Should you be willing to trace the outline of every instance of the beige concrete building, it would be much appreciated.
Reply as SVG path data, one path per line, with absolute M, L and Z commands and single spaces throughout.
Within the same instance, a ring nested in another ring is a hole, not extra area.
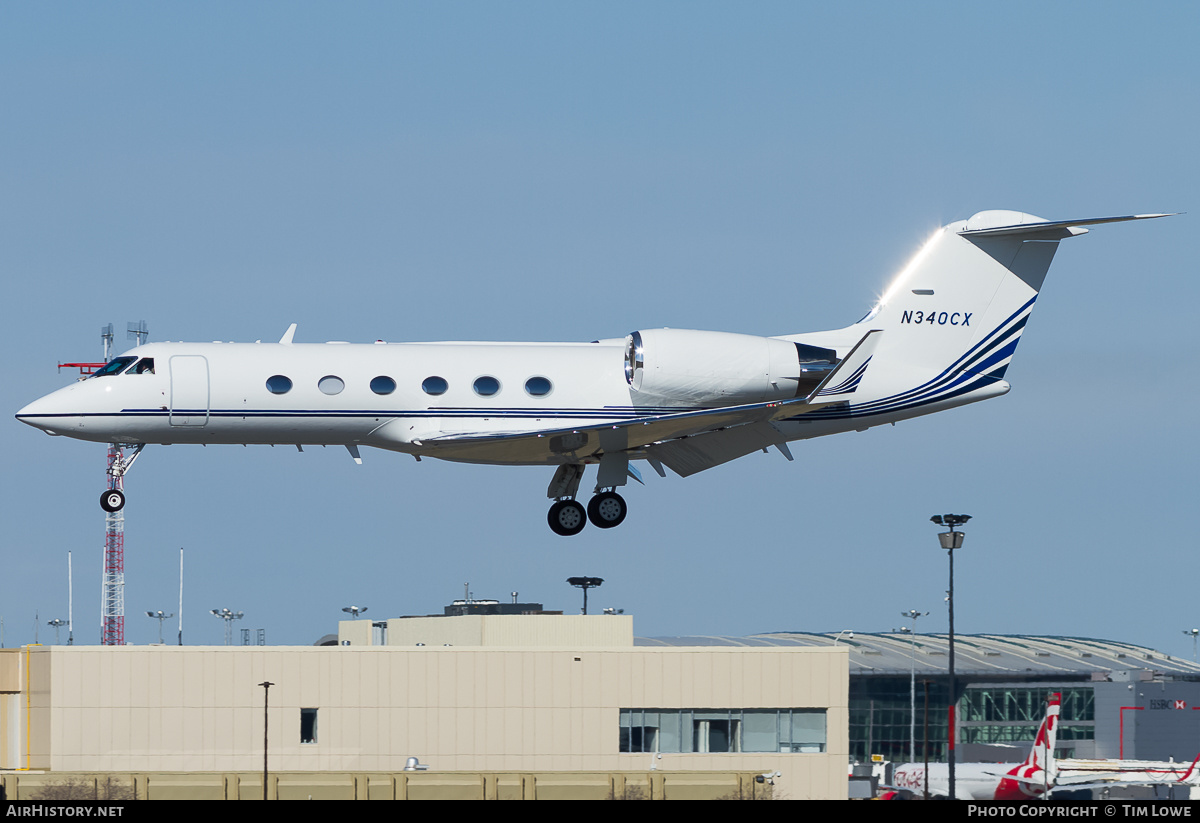
M 353 796 L 415 796 L 405 780 L 366 777 L 402 773 L 410 756 L 429 766 L 417 782 L 465 780 L 474 796 L 568 796 L 547 788 L 586 774 L 600 796 L 629 780 L 657 796 L 706 796 L 683 788 L 690 785 L 736 786 L 750 774 L 779 772 L 775 791 L 786 798 L 845 798 L 847 783 L 847 658 L 844 648 L 635 647 L 628 616 L 534 616 L 412 617 L 388 622 L 387 645 L 373 646 L 370 621 L 343 622 L 336 647 L 29 647 L 0 651 L 0 768 L 6 781 L 34 772 L 133 774 L 151 786 L 186 786 L 156 796 L 187 796 L 187 784 L 221 785 L 227 797 L 230 774 L 262 791 L 264 681 L 270 681 L 270 769 L 286 784 L 347 784 Z

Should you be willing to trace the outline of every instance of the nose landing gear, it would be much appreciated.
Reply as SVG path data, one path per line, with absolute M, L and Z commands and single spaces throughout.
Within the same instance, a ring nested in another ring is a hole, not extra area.
M 108 468 L 108 474 L 114 481 L 120 479 L 127 472 L 143 449 L 145 444 L 135 444 L 131 446 L 133 452 L 127 457 L 123 456 L 121 449 L 125 448 L 125 444 L 112 444 L 110 451 L 110 464 Z M 125 496 L 119 488 L 110 488 L 100 495 L 100 506 L 107 513 L 119 512 L 125 505 Z

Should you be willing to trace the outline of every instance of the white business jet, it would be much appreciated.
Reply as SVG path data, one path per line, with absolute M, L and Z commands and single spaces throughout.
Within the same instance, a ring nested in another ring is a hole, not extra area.
M 577 535 L 589 520 L 600 529 L 618 526 L 626 517 L 626 501 L 616 492 L 631 476 L 641 481 L 634 460 L 687 476 L 772 446 L 791 459 L 788 442 L 886 424 L 998 396 L 1010 390 L 1003 378 L 1060 239 L 1086 233 L 1084 226 L 1168 216 L 1151 214 L 1053 222 L 1014 211 L 986 211 L 942 228 L 929 240 L 864 319 L 844 329 L 773 337 L 659 328 L 589 343 L 514 343 L 296 344 L 294 323 L 277 344 L 149 343 L 118 356 L 91 376 L 33 402 L 18 412 L 16 419 L 55 435 L 131 446 L 131 457 L 110 469 L 119 478 L 148 443 L 342 445 L 357 462 L 363 446 L 458 462 L 551 467 L 549 526 L 560 535 Z M 575 499 L 587 464 L 598 465 L 593 496 L 586 509 Z M 110 488 L 100 499 L 108 512 L 124 506 L 122 491 Z

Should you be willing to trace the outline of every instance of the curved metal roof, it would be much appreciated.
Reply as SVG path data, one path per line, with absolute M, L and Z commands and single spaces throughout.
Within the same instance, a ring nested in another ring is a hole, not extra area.
M 996 679 L 1009 675 L 1015 678 L 1038 676 L 1106 677 L 1114 671 L 1142 672 L 1189 679 L 1200 679 L 1200 664 L 1133 644 L 1088 638 L 1016 635 L 955 635 L 955 674 Z M 849 649 L 850 673 L 857 675 L 908 675 L 912 666 L 919 674 L 944 674 L 948 667 L 948 636 L 944 634 L 870 633 L 826 633 L 781 632 L 739 637 L 706 636 L 634 638 L 637 646 L 704 646 L 751 647 L 774 646 L 843 646 Z

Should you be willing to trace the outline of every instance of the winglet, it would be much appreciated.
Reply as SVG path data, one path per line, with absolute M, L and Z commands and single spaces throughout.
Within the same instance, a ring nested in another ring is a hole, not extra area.
M 819 402 L 826 403 L 837 402 L 856 391 L 865 373 L 871 359 L 883 335 L 883 330 L 870 330 L 866 334 L 813 391 L 806 399 L 807 403 Z
M 297 323 L 292 323 L 288 328 L 278 342 L 284 345 L 291 345 L 297 328 Z

